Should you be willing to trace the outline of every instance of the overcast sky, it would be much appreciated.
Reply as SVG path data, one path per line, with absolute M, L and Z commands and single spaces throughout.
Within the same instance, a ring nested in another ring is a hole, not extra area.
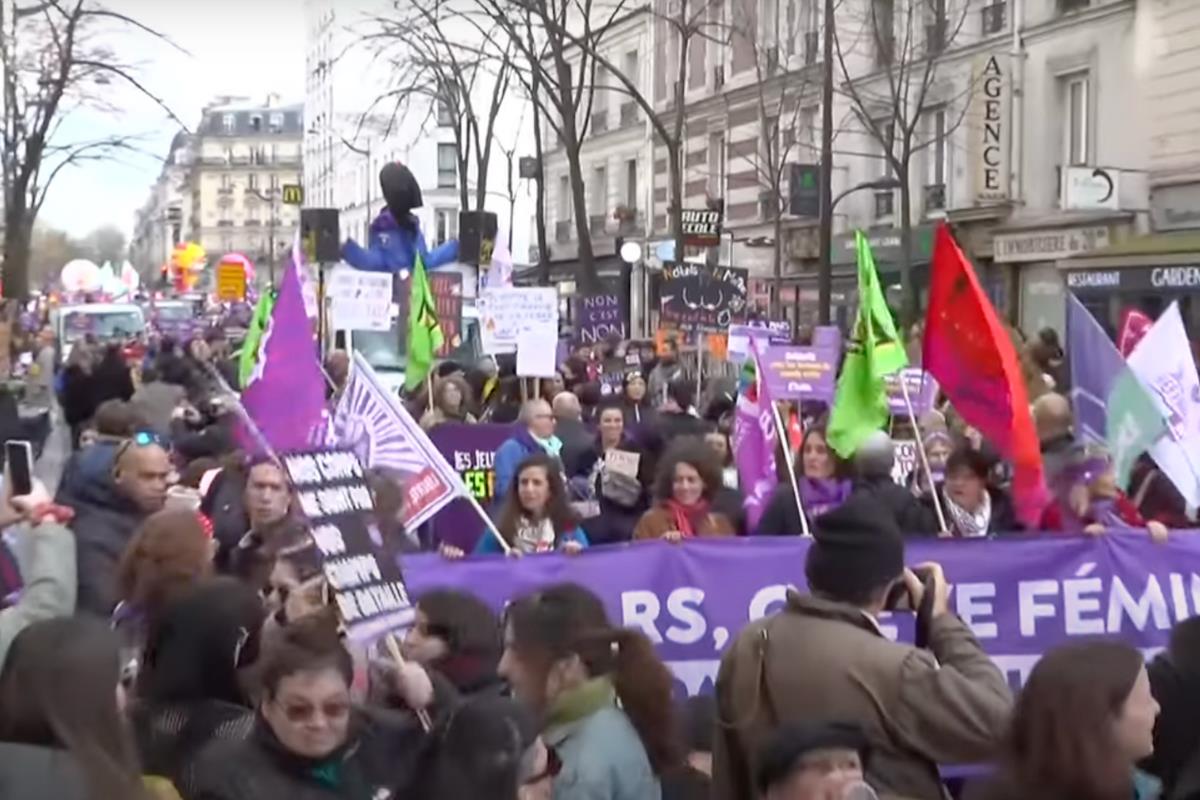
M 185 55 L 143 33 L 123 33 L 112 42 L 124 59 L 141 63 L 140 78 L 192 129 L 198 123 L 201 107 L 218 94 L 244 95 L 259 101 L 272 92 L 280 94 L 285 102 L 303 102 L 305 30 L 303 0 L 108 0 L 105 6 L 129 15 L 165 34 L 191 55 Z M 43 207 L 41 220 L 80 236 L 100 225 L 113 224 L 131 233 L 136 210 L 142 205 L 162 163 L 154 158 L 129 156 L 120 163 L 90 163 L 60 172 Z M 161 159 L 179 126 L 146 99 L 124 91 L 121 116 L 75 113 L 63 135 L 70 137 L 97 137 L 105 133 L 146 134 L 143 147 Z

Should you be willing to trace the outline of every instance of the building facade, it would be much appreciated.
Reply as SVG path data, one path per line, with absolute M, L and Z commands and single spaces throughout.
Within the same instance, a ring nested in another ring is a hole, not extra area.
M 307 0 L 306 85 L 305 107 L 308 124 L 304 131 L 306 205 L 338 209 L 342 237 L 366 242 L 371 222 L 384 206 L 378 176 L 385 163 L 397 161 L 406 165 L 413 173 L 423 193 L 423 207 L 414 211 L 431 246 L 457 236 L 460 201 L 460 180 L 454 133 L 441 110 L 425 100 L 409 99 L 400 112 L 392 114 L 397 102 L 380 101 L 391 89 L 391 74 L 364 44 L 366 34 L 374 30 L 375 16 L 386 16 L 392 4 L 378 0 Z
M 653 130 L 644 111 L 612 72 L 597 64 L 597 78 L 581 108 L 576 124 L 580 132 L 580 166 L 585 186 L 586 227 L 590 239 L 597 272 L 605 288 L 633 299 L 632 318 L 640 318 L 647 274 L 640 264 L 628 265 L 617 254 L 618 243 L 625 240 L 644 241 L 648 235 L 652 187 L 650 177 Z M 574 314 L 572 299 L 580 289 L 578 278 L 579 240 L 567 150 L 551 125 L 542 123 L 543 176 L 546 206 L 547 245 L 553 283 L 559 288 L 561 316 L 569 323 Z M 601 56 L 630 80 L 642 96 L 649 97 L 654 64 L 652 17 L 647 8 L 634 11 L 613 22 L 603 34 Z M 579 74 L 582 54 L 575 48 L 567 53 L 572 74 Z M 530 262 L 537 262 L 536 235 L 531 234 Z M 631 285 L 644 288 L 631 293 Z
M 159 175 L 150 189 L 146 202 L 137 213 L 130 245 L 130 259 L 145 283 L 152 283 L 159 277 L 162 266 L 168 263 L 175 244 L 194 238 L 191 230 L 192 208 L 192 194 L 189 183 L 193 157 L 193 139 L 181 130 L 174 138 Z
M 263 105 L 225 98 L 205 109 L 195 136 L 189 182 L 192 197 L 189 231 L 211 256 L 238 251 L 255 262 L 260 273 L 283 263 L 299 224 L 299 207 L 283 203 L 282 186 L 301 183 L 301 145 L 303 126 L 303 106 L 281 105 L 272 97 Z
M 854 230 L 866 230 L 890 301 L 898 302 L 901 283 L 909 279 L 923 304 L 934 229 L 942 220 L 951 224 L 998 308 L 1026 332 L 1063 325 L 1064 261 L 1136 238 L 1150 229 L 1153 196 L 1187 199 L 1175 185 L 1197 169 L 1195 100 L 1177 84 L 1196 48 L 1187 48 L 1187 17 L 1200 9 L 1164 0 L 972 0 L 944 5 L 883 0 L 847 0 L 837 5 L 833 116 L 834 316 L 846 323 L 856 305 Z M 801 204 L 793 208 L 791 179 L 819 163 L 822 67 L 820 0 L 713 0 L 686 49 L 682 175 L 684 209 L 718 207 L 724 210 L 723 244 L 712 252 L 682 254 L 748 270 L 751 308 L 772 309 L 779 278 L 779 299 L 792 321 L 809 323 L 817 319 L 817 215 Z M 643 302 L 648 311 L 646 329 L 654 329 L 654 272 L 674 258 L 669 227 L 669 151 L 646 124 L 638 129 L 652 148 L 651 193 L 645 244 Z M 648 18 L 650 94 L 661 119 L 673 124 L 681 47 L 679 27 L 666 21 L 673 7 L 664 0 Z M 547 155 L 547 214 L 558 235 L 571 227 L 560 184 L 566 168 Z M 586 149 L 583 167 L 589 199 L 600 195 Z M 1155 92 L 1171 95 L 1171 105 L 1151 103 Z

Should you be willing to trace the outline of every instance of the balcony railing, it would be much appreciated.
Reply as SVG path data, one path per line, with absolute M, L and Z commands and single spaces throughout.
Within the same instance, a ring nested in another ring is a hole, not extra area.
M 569 242 L 572 237 L 573 220 L 560 220 L 555 222 L 555 238 L 556 242 L 561 243 Z
M 602 214 L 596 215 L 589 215 L 589 231 L 594 236 L 601 236 L 606 234 L 606 215 Z
M 944 210 L 946 207 L 946 183 L 937 183 L 924 186 L 924 207 L 926 211 L 931 211 Z
M 608 109 L 600 109 L 593 111 L 591 118 L 591 126 L 593 134 L 601 134 L 608 130 Z
M 821 44 L 819 31 L 809 31 L 804 34 L 804 61 L 805 65 L 812 65 L 818 62 L 821 57 Z
M 994 2 L 986 6 L 981 9 L 982 23 L 982 31 L 984 35 L 992 35 L 1000 33 L 1005 30 L 1007 13 L 1006 3 L 1002 0 L 999 2 Z
M 622 127 L 636 125 L 638 121 L 638 109 L 636 101 L 631 100 L 621 104 L 620 111 L 620 123 Z
M 895 196 L 893 190 L 884 190 L 874 192 L 874 215 L 876 219 L 893 216 L 894 212 Z
M 218 195 L 232 195 L 234 191 L 234 187 L 229 185 L 224 185 L 217 188 Z

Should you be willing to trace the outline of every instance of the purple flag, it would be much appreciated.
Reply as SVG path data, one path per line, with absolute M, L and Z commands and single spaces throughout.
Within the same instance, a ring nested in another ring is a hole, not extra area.
M 242 394 L 243 405 L 270 447 L 276 451 L 295 450 L 311 447 L 322 434 L 325 405 L 324 382 L 316 352 L 312 328 L 306 312 L 296 261 L 291 260 L 285 271 L 268 327 L 262 339 L 258 364 Z M 251 449 L 263 449 L 256 437 L 249 442 Z
M 777 433 L 772 414 L 772 398 L 760 364 L 757 344 L 752 338 L 750 355 L 755 367 L 755 384 L 750 390 L 739 393 L 734 423 L 732 443 L 740 485 L 744 498 L 748 529 L 754 530 L 777 483 L 775 457 Z

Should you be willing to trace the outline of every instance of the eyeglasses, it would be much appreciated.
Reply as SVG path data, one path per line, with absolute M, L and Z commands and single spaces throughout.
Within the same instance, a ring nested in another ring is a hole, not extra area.
M 350 703 L 343 701 L 332 701 L 318 705 L 303 703 L 284 703 L 276 699 L 275 702 L 283 712 L 286 719 L 292 724 L 303 724 L 312 721 L 319 709 L 322 716 L 328 720 L 343 720 L 350 714 Z

